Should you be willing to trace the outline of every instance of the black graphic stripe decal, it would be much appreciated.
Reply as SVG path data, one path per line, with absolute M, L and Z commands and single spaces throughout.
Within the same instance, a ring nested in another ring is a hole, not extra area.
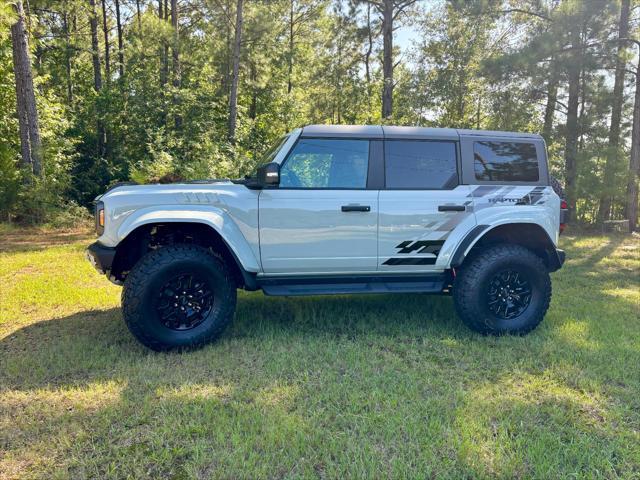
M 438 251 L 444 242 L 439 240 L 422 240 L 420 241 L 405 241 L 396 246 L 396 249 L 398 249 L 398 254 L 406 254 L 414 252 L 421 253 L 434 253 Z M 435 246 L 436 250 L 432 251 Z
M 530 204 L 533 205 L 537 204 L 538 201 L 543 197 L 544 193 L 545 187 L 539 186 L 534 189 L 529 195 L 530 199 Z
M 503 187 L 493 186 L 488 186 L 484 185 L 476 188 L 469 194 L 468 193 L 467 197 L 482 197 L 491 193 L 493 193 L 502 188 Z
M 413 257 L 415 258 L 390 258 L 385 261 L 383 265 L 397 266 L 398 265 L 434 265 L 436 261 L 437 257 L 419 258 Z
M 414 253 L 421 254 L 430 254 L 430 257 L 423 257 L 411 256 L 403 258 L 390 258 L 383 262 L 383 265 L 393 266 L 406 265 L 434 265 L 441 248 L 445 241 L 446 240 L 419 240 L 417 241 L 409 240 L 402 242 L 395 247 L 398 251 L 398 254 L 408 254 Z

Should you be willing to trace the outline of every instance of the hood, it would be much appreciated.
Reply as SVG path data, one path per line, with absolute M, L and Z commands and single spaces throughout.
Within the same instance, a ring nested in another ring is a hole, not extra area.
M 196 187 L 202 185 L 208 186 L 227 185 L 236 185 L 229 179 L 212 179 L 208 180 L 197 180 L 182 182 L 143 184 L 139 184 L 135 182 L 119 182 L 110 186 L 105 192 L 95 197 L 94 201 L 102 200 L 108 196 L 113 196 L 112 193 L 117 190 L 117 195 L 124 194 L 133 194 L 146 192 L 149 193 L 156 193 L 160 191 L 168 192 L 178 190 L 183 191 L 188 190 L 192 187 Z

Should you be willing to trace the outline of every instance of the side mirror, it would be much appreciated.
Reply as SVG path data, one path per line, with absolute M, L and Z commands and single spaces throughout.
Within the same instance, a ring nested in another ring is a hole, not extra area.
M 273 162 L 265 165 L 259 168 L 257 172 L 258 181 L 261 186 L 277 186 L 280 181 L 280 164 Z

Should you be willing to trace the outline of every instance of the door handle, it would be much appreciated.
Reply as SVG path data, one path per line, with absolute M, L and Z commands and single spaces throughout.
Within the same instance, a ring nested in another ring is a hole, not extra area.
M 344 212 L 370 212 L 371 209 L 370 206 L 356 205 L 345 205 L 341 206 L 341 211 Z
M 463 205 L 439 205 L 438 207 L 438 211 L 440 212 L 457 211 L 465 211 L 467 206 Z

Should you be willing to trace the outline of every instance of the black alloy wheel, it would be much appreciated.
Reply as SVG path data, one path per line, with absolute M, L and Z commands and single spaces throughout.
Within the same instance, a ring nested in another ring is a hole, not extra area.
M 205 320 L 211 311 L 214 302 L 214 295 L 211 285 L 201 276 L 188 273 L 184 273 L 176 276 L 168 281 L 161 287 L 156 308 L 161 323 L 172 330 L 184 331 L 195 328 Z
M 498 318 L 507 320 L 515 318 L 523 314 L 530 304 L 532 291 L 530 283 L 523 272 L 512 269 L 508 269 L 499 272 L 494 275 L 490 281 L 487 290 L 487 307 L 489 311 Z

